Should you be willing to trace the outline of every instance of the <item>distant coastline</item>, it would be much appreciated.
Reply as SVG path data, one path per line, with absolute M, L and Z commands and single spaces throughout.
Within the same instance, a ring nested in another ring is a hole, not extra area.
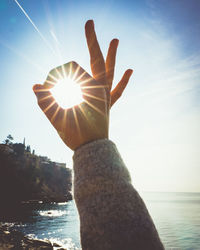
M 12 143 L 13 137 L 9 134 L 6 140 L 0 146 L 0 202 L 6 206 L 10 204 L 23 202 L 24 203 L 53 202 L 65 202 L 72 199 L 71 191 L 72 183 L 72 178 L 71 169 L 67 168 L 65 163 L 52 162 L 47 156 L 40 156 L 35 154 L 35 150 L 31 150 L 30 145 L 25 146 L 25 138 L 23 143 Z

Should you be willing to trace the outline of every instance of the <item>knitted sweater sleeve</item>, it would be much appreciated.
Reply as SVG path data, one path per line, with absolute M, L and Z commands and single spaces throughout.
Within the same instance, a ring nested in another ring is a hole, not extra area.
M 81 244 L 83 250 L 160 250 L 164 248 L 159 238 L 157 231 L 153 222 L 143 201 L 131 183 L 131 179 L 128 171 L 114 143 L 106 139 L 102 139 L 84 145 L 77 149 L 73 157 L 74 163 L 74 196 L 80 218 L 80 224 Z

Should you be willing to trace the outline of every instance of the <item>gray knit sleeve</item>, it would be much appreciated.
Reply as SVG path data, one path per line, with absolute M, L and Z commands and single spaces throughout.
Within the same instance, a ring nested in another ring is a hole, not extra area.
M 152 220 L 142 199 L 132 185 L 129 173 L 114 143 L 106 139 L 102 139 L 84 145 L 77 149 L 73 157 L 74 163 L 74 196 L 80 218 L 81 245 L 83 250 L 156 250 L 164 249 Z

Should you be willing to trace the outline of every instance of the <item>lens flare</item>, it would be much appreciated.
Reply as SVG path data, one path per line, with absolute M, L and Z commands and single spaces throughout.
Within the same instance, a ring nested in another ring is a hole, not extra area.
M 58 80 L 54 87 L 51 90 L 52 93 L 55 99 L 62 108 L 70 108 L 76 105 L 79 105 L 82 101 L 83 103 L 83 99 L 80 87 L 80 85 L 68 77 Z

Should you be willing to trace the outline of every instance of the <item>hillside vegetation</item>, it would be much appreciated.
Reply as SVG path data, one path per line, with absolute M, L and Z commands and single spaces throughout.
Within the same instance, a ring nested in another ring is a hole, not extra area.
M 30 146 L 25 147 L 25 144 L 19 143 L 12 143 L 8 138 L 7 141 L 5 139 L 4 144 L 0 144 L 0 202 L 7 203 L 32 201 L 55 202 L 62 202 L 67 201 L 72 199 L 71 194 L 71 169 L 66 168 L 64 164 L 57 163 L 52 161 L 46 157 L 35 155 L 34 150 L 31 154 Z

